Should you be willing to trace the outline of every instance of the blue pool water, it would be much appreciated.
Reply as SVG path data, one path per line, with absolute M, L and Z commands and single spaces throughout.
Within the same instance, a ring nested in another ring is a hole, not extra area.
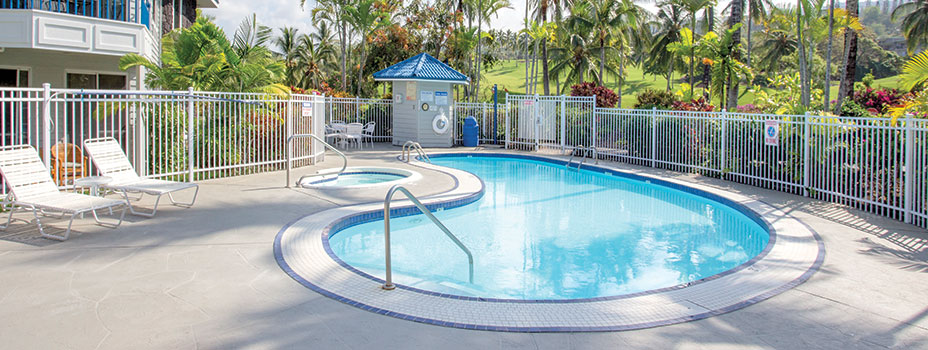
M 474 283 L 469 284 L 467 256 L 422 214 L 391 219 L 394 279 L 397 283 L 431 291 L 469 296 L 512 299 L 578 299 L 620 295 L 668 287 L 705 278 L 737 267 L 761 253 L 770 239 L 766 229 L 739 211 L 706 198 L 666 187 L 593 171 L 570 169 L 553 163 L 505 157 L 433 157 L 434 164 L 468 171 L 480 177 L 485 185 L 485 195 L 477 202 L 461 207 L 436 212 L 436 216 L 473 252 L 475 264 Z M 371 275 L 383 278 L 384 253 L 383 220 L 347 227 L 329 237 L 330 248 L 343 261 Z

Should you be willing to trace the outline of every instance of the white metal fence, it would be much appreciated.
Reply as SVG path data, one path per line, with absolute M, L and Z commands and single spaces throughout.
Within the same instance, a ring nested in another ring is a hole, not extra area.
M 60 186 L 67 187 L 74 179 L 95 174 L 90 161 L 82 153 L 83 140 L 100 137 L 113 137 L 120 142 L 138 172 L 143 176 L 189 180 L 199 180 L 281 169 L 285 167 L 287 137 L 295 133 L 319 133 L 323 130 L 324 98 L 320 96 L 302 95 L 278 96 L 261 94 L 198 92 L 56 90 L 46 89 L 0 89 L 0 146 L 27 144 L 36 147 L 48 166 L 54 179 Z M 295 166 L 311 163 L 324 153 L 322 147 L 307 140 L 296 140 L 293 145 Z
M 386 99 L 344 98 L 326 97 L 325 120 L 327 125 L 334 121 L 339 121 L 347 123 L 358 123 L 365 124 L 375 122 L 374 141 L 379 142 L 387 142 L 392 141 L 392 125 L 393 109 L 392 100 Z
M 598 158 L 687 172 L 695 172 L 732 181 L 844 204 L 928 228 L 928 119 L 902 119 L 895 126 L 887 118 L 857 118 L 803 115 L 770 115 L 717 112 L 697 112 L 595 108 L 594 100 L 561 97 L 509 96 L 505 133 L 507 148 L 517 149 L 574 151 L 578 146 L 595 147 Z M 764 134 L 768 125 L 777 132 L 773 137 Z
M 456 103 L 455 139 L 461 141 L 464 117 L 473 116 L 478 120 L 480 143 L 505 142 L 507 148 L 551 152 L 571 152 L 582 146 L 595 148 L 598 158 L 700 174 L 844 204 L 928 228 L 928 119 L 901 119 L 895 126 L 887 119 L 646 110 L 596 108 L 594 97 L 536 96 L 509 95 L 505 103 Z M 283 96 L 238 93 L 51 90 L 47 89 L 0 89 L 0 145 L 29 144 L 37 147 L 59 184 L 65 187 L 75 178 L 94 174 L 89 162 L 80 152 L 84 139 L 107 136 L 117 138 L 140 173 L 145 176 L 197 180 L 284 169 L 287 137 L 297 133 L 323 134 L 324 124 L 333 121 L 376 123 L 376 141 L 392 140 L 392 102 L 388 100 L 295 95 Z M 309 164 L 325 151 L 320 145 L 300 138 L 294 141 L 295 166 Z M 764 127 L 769 123 L 779 130 L 772 145 L 768 145 Z

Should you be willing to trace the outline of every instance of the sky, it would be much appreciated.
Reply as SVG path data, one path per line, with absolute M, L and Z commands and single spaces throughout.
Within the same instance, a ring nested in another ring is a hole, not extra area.
M 312 0 L 307 0 L 305 9 L 300 9 L 299 0 L 221 0 L 219 9 L 203 9 L 204 13 L 216 18 L 216 23 L 221 26 L 228 36 L 232 35 L 242 20 L 253 13 L 257 14 L 258 22 L 276 29 L 285 26 L 292 26 L 298 28 L 303 33 L 308 33 L 312 31 L 311 10 L 316 3 Z M 504 9 L 499 12 L 499 18 L 494 18 L 491 24 L 493 28 L 498 28 L 516 30 L 520 29 L 523 23 L 525 0 L 514 0 L 514 5 L 512 9 Z

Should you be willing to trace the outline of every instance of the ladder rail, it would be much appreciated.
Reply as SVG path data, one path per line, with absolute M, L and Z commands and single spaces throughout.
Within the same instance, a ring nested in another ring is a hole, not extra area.
M 473 255 L 469 249 L 439 220 L 407 189 L 401 185 L 394 185 L 387 193 L 384 202 L 385 262 L 385 282 L 382 288 L 386 290 L 394 290 L 395 286 L 392 281 L 392 277 L 390 227 L 390 205 L 393 197 L 396 192 L 401 192 L 450 239 L 467 255 L 469 266 L 469 282 L 473 284 L 474 272 Z
M 320 142 L 327 148 L 338 154 L 343 159 L 343 164 L 340 170 L 335 173 L 336 178 L 342 174 L 346 170 L 348 162 L 347 157 L 341 152 L 314 134 L 295 134 L 287 138 L 287 142 L 286 146 L 287 150 L 286 154 L 287 158 L 286 185 L 287 189 L 291 187 L 292 156 L 292 141 L 299 138 L 310 138 Z M 306 178 L 320 176 L 331 175 L 331 173 L 324 174 L 303 175 L 296 183 L 301 183 Z
M 415 150 L 419 157 L 424 159 L 426 162 L 431 163 L 431 161 L 428 155 L 419 143 L 414 141 L 409 140 L 404 143 L 403 148 L 403 154 L 402 156 L 404 161 L 409 162 L 410 160 L 411 151 Z

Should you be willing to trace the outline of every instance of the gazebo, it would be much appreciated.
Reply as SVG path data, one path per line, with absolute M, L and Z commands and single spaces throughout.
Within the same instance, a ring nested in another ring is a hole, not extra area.
M 468 77 L 426 53 L 422 53 L 373 74 L 375 81 L 393 81 L 393 145 L 402 145 L 408 141 L 417 141 L 424 147 L 452 147 L 454 139 L 454 117 L 453 84 L 469 84 Z

